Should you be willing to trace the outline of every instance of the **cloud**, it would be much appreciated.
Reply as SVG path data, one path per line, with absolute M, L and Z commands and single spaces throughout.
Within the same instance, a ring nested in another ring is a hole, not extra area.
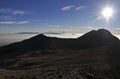
M 59 28 L 63 26 L 58 25 L 51 25 L 50 27 L 55 28 Z
M 15 10 L 7 8 L 1 8 L 0 10 L 0 14 L 8 14 L 19 15 L 23 15 L 27 13 L 26 11 L 22 10 Z
M 120 35 L 116 35 L 118 34 L 114 35 L 120 39 Z
M 0 11 L 0 13 L 7 14 L 8 14 L 12 12 L 12 9 L 7 9 L 9 8 L 4 9 L 6 8 L 1 8 Z
M 52 28 L 54 29 L 50 29 L 54 32 L 58 32 L 71 33 L 79 33 L 81 31 L 77 29 L 65 28 Z
M 13 13 L 15 15 L 24 15 L 26 12 L 22 10 L 14 10 Z
M 74 10 L 78 10 L 76 11 L 83 9 L 87 7 L 82 5 L 82 6 L 69 5 L 64 7 L 60 10 L 64 11 L 68 11 L 72 9 Z
M 90 26 L 86 26 L 88 27 L 85 27 L 85 29 L 92 29 L 94 28 Z
M 15 24 L 17 22 L 11 21 L 1 21 L 0 24 Z
M 72 9 L 73 8 L 75 7 L 73 5 L 69 5 L 64 7 L 60 10 L 65 11 L 67 11 Z
M 102 16 L 98 16 L 97 19 L 97 20 L 101 20 L 102 18 Z
M 120 30 L 120 28 L 115 28 L 116 30 Z
M 55 34 L 60 35 L 58 34 L 63 34 L 63 32 L 54 32 L 50 31 L 52 32 L 45 32 L 42 34 Z
M 0 16 L 0 20 L 12 20 L 14 19 L 10 16 L 6 15 L 7 16 Z
M 86 8 L 86 6 L 78 6 L 80 7 L 75 7 L 76 10 L 80 10 Z
M 17 21 L 19 22 L 13 21 L 0 21 L 0 25 L 5 25 L 18 24 L 28 24 L 30 22 L 28 21 Z
M 48 33 L 44 35 L 52 37 L 65 38 L 77 38 L 81 36 L 82 35 L 84 34 L 79 33 L 75 33 L 63 32 L 50 32 L 52 33 Z
M 16 22 L 16 24 L 28 24 L 30 22 L 28 21 L 19 21 L 21 22 Z

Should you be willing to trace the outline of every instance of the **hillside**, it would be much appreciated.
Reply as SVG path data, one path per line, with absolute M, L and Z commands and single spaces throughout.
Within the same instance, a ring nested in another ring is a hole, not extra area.
M 119 75 L 120 63 L 119 65 L 120 59 L 120 40 L 114 36 L 108 30 L 104 29 L 100 29 L 98 30 L 94 30 L 89 32 L 78 38 L 74 39 L 67 39 L 51 37 L 48 37 L 42 34 L 40 34 L 36 36 L 29 39 L 23 40 L 23 41 L 11 44 L 1 47 L 0 48 L 0 69 L 6 69 L 2 71 L 5 73 L 7 72 L 11 73 L 13 73 L 9 71 L 12 70 L 16 72 L 20 70 L 20 73 L 26 72 L 32 70 L 34 73 L 31 74 L 35 74 L 36 69 L 38 69 L 40 73 L 41 71 L 42 73 L 41 69 L 49 69 L 53 68 L 53 70 L 60 69 L 62 69 L 60 73 L 66 72 L 68 71 L 64 71 L 64 67 L 67 68 L 67 67 L 72 68 L 72 69 L 73 70 L 67 72 L 71 72 L 76 68 L 79 69 L 74 71 L 78 71 L 79 70 L 82 72 L 78 74 L 82 74 L 83 74 L 81 69 L 84 69 L 84 73 L 86 74 L 91 73 L 88 75 L 93 74 L 98 76 L 93 78 L 82 78 L 85 79 L 97 79 L 100 77 L 94 73 L 99 73 L 100 76 L 102 76 L 104 77 L 100 79 L 106 79 L 106 78 L 110 79 L 114 79 L 115 77 L 119 79 L 118 73 Z M 106 76 L 106 77 L 101 74 L 102 71 Z M 90 71 L 91 67 L 94 72 Z M 46 71 L 46 73 L 44 72 L 45 74 L 49 72 L 50 71 Z M 86 77 L 85 75 L 82 77 Z M 87 67 L 88 69 L 85 68 Z M 112 76 L 107 76 L 110 75 Z

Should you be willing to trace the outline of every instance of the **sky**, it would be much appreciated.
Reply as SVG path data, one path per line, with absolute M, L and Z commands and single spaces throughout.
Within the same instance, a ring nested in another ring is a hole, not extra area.
M 47 32 L 51 33 L 55 32 L 60 33 L 69 33 L 73 35 L 76 34 L 82 34 L 87 32 L 91 30 L 105 28 L 105 29 L 109 29 L 112 33 L 116 35 L 120 35 L 120 12 L 120 8 L 119 3 L 120 5 L 120 0 L 0 0 L 0 33 L 8 33 L 27 32 L 38 32 L 42 33 Z M 114 13 L 110 19 L 109 22 L 106 22 L 105 18 L 101 15 L 102 9 L 107 5 L 108 5 L 113 8 L 114 12 Z

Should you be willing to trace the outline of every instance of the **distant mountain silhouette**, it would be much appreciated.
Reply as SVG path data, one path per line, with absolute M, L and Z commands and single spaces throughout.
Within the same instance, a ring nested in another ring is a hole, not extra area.
M 39 49 L 43 50 L 48 49 L 83 49 L 94 48 L 102 46 L 112 45 L 118 43 L 119 41 L 119 39 L 111 34 L 108 30 L 104 29 L 100 29 L 96 31 L 94 30 L 91 31 L 76 39 L 65 39 L 53 37 L 48 37 L 42 34 L 40 34 L 29 39 L 24 40 L 20 42 L 15 43 L 1 47 L 0 48 L 0 54 L 2 54 L 2 52 L 7 53 L 14 52 L 18 52 L 16 51 L 20 52 L 29 51 Z
M 89 48 L 99 47 L 102 46 L 111 45 L 115 44 L 119 42 L 119 39 L 111 34 L 112 33 L 105 29 L 98 29 L 100 30 L 95 31 L 97 30 L 93 30 L 85 34 L 77 39 L 76 38 L 77 41 L 76 42 L 77 48 L 86 48 L 84 49 Z
M 24 55 L 28 57 L 25 58 L 29 58 L 35 56 L 33 55 L 42 57 L 47 54 L 48 55 L 53 57 L 49 59 L 49 56 L 44 62 L 47 64 L 51 63 L 50 64 L 53 65 L 53 63 L 52 62 L 57 63 L 59 63 L 55 65 L 65 64 L 69 63 L 73 64 L 74 62 L 75 64 L 89 63 L 105 63 L 105 62 L 109 63 L 113 63 L 117 64 L 120 60 L 119 56 L 120 56 L 119 51 L 120 53 L 120 40 L 116 37 L 111 34 L 108 30 L 104 29 L 101 29 L 97 30 L 93 30 L 85 34 L 78 38 L 74 39 L 67 39 L 52 37 L 45 36 L 44 34 L 40 34 L 29 39 L 24 40 L 20 42 L 18 42 L 4 46 L 0 47 L 0 64 L 2 68 L 5 67 L 10 68 L 12 67 L 23 68 L 24 65 L 22 66 L 21 67 L 19 63 L 20 61 L 24 64 L 28 63 L 22 61 L 24 60 L 18 59 L 22 57 L 24 58 Z M 41 64 L 38 64 L 44 60 L 39 60 L 39 61 L 35 58 L 37 60 L 32 60 L 34 64 L 29 65 L 30 63 L 26 65 L 29 66 L 36 64 L 41 66 Z M 54 58 L 55 56 L 59 58 L 60 59 L 56 60 Z M 63 62 L 63 57 L 60 56 L 65 56 L 64 60 L 66 63 Z M 61 53 L 59 56 L 58 52 Z M 52 63 L 48 62 L 48 61 L 52 61 L 50 62 Z M 12 59 L 11 60 L 11 61 L 8 60 Z M 72 58 L 73 62 L 71 60 Z M 62 50 L 64 51 L 59 51 Z M 70 54 L 65 54 L 68 53 Z M 74 50 L 74 54 L 73 52 Z M 77 51 L 78 50 L 80 51 Z M 58 61 L 60 62 L 57 62 Z M 18 65 L 15 65 L 16 64 Z

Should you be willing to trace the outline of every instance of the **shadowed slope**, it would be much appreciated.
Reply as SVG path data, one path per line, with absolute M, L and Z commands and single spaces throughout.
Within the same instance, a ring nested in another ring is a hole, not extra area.
M 98 47 L 102 46 L 111 45 L 115 44 L 119 42 L 119 39 L 111 34 L 108 30 L 104 29 L 98 29 L 100 30 L 95 31 L 97 30 L 93 30 L 85 34 L 77 39 L 76 44 L 77 45 L 76 48 L 84 48 L 82 49 L 91 48 Z
M 78 64 L 82 64 L 97 63 L 107 63 L 111 61 L 113 61 L 110 63 L 114 63 L 114 62 L 118 63 L 120 59 L 119 57 L 120 55 L 119 53 L 120 49 L 120 43 L 119 39 L 114 36 L 108 31 L 104 29 L 101 29 L 96 31 L 94 30 L 89 32 L 78 38 L 74 39 L 65 39 L 52 37 L 48 37 L 42 34 L 40 34 L 29 39 L 24 40 L 20 42 L 0 47 L 0 64 L 1 68 L 13 68 L 20 69 L 29 68 L 42 67 L 58 65 Z
M 48 37 L 42 34 L 40 34 L 29 39 L 16 43 L 15 43 L 1 47 L 0 48 L 0 54 L 1 56 L 5 54 L 5 55 L 8 54 L 14 53 L 13 56 L 21 54 L 23 54 L 27 51 L 39 50 L 43 50 L 52 49 L 52 50 L 59 49 L 83 49 L 94 48 L 104 46 L 109 46 L 115 44 L 119 42 L 119 39 L 114 36 L 108 31 L 104 29 L 100 29 L 96 31 L 95 30 L 91 31 L 76 39 L 65 39 L 52 37 Z

